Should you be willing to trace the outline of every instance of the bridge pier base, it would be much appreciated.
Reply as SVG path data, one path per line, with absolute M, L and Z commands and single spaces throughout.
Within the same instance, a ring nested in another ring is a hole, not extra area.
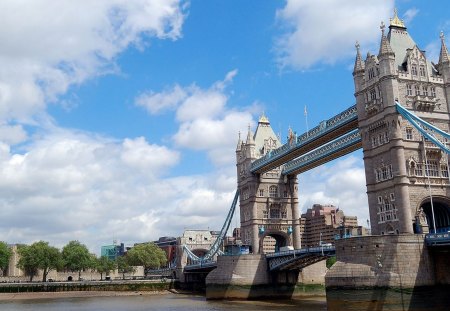
M 300 271 L 296 270 L 269 273 L 267 261 L 264 255 L 242 255 L 238 256 L 219 256 L 217 262 L 217 268 L 209 273 L 206 279 L 206 299 L 232 299 L 291 298 L 295 296 L 309 295 L 317 293 L 324 294 L 324 277 L 326 269 L 324 261 L 315 264 Z

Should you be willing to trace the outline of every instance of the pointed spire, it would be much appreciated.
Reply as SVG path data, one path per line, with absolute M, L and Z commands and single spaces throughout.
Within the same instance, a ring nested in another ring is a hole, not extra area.
M 441 42 L 441 47 L 439 60 L 439 64 L 447 63 L 450 62 L 449 52 L 448 51 L 445 42 L 445 37 L 443 32 L 442 30 L 440 34 Z
M 360 51 L 360 45 L 358 41 L 357 40 L 355 45 L 357 52 L 354 67 L 353 73 L 359 72 L 364 70 L 364 63 L 363 63 Z M 306 110 L 306 107 L 305 108 Z
M 241 149 L 242 142 L 241 139 L 241 133 L 239 130 L 238 135 L 238 141 L 236 149 L 236 151 L 240 151 Z
M 394 55 L 394 53 L 387 38 L 385 34 L 385 26 L 384 22 L 381 22 L 380 28 L 382 33 L 380 47 L 379 52 L 379 56 L 384 55 Z
M 254 145 L 255 144 L 251 130 L 250 123 L 248 126 L 248 132 L 247 137 L 246 144 L 250 144 Z
M 406 29 L 405 25 L 403 21 L 404 20 L 399 19 L 397 10 L 398 9 L 394 8 L 394 17 L 390 19 L 390 24 L 389 28 L 395 27 L 399 28 L 403 28 Z

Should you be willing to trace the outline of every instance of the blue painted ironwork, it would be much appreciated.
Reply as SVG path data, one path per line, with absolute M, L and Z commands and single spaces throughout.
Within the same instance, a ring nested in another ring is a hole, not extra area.
M 445 232 L 447 233 L 441 233 L 427 234 L 425 238 L 425 243 L 426 241 L 427 246 L 431 247 L 446 246 L 450 246 L 450 232 Z
M 361 143 L 361 136 L 359 130 L 354 130 L 349 133 L 338 138 L 296 159 L 288 162 L 283 166 L 282 174 L 286 175 L 291 174 L 294 172 L 302 171 L 302 169 L 309 166 L 314 167 L 313 163 L 316 163 L 325 158 L 332 155 L 344 150 L 350 147 L 355 146 Z
M 447 133 L 438 128 L 417 116 L 403 107 L 396 101 L 396 107 L 398 112 L 412 125 L 425 137 L 439 147 L 440 149 L 450 155 L 450 150 L 444 142 L 440 141 L 438 137 L 436 137 L 437 134 L 442 136 L 445 139 L 450 139 L 450 134 Z
M 185 245 L 183 245 L 183 250 L 191 261 L 193 261 L 195 266 L 203 263 L 212 262 L 215 255 L 221 253 L 220 248 L 222 244 L 231 223 L 237 204 L 239 196 L 239 190 L 237 190 L 230 209 L 220 232 L 217 238 L 211 247 L 206 254 L 202 258 L 196 255 Z
M 289 142 L 278 148 L 267 153 L 262 157 L 256 160 L 252 163 L 250 171 L 253 173 L 260 169 L 290 153 L 291 152 L 302 147 L 327 134 L 336 130 L 353 121 L 357 120 L 357 113 L 356 104 L 335 116 L 325 121 L 323 121 L 317 126 L 305 133 L 297 137 L 294 143 Z
M 294 267 L 297 269 L 299 269 L 314 263 L 335 255 L 335 246 L 321 246 L 319 247 L 306 248 L 274 253 L 265 255 L 268 261 L 270 271 L 281 270 L 289 269 L 289 267 Z

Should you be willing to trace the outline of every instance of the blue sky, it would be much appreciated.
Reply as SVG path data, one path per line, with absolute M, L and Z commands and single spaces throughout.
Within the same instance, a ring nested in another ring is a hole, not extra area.
M 234 152 L 239 131 L 246 133 L 248 124 L 254 129 L 259 117 L 264 111 L 276 132 L 286 138 L 289 126 L 301 134 L 307 128 L 303 111 L 307 105 L 309 128 L 354 104 L 352 72 L 356 40 L 360 41 L 363 54 L 378 52 L 381 20 L 388 24 L 395 6 L 418 45 L 436 62 L 440 46 L 439 31 L 450 33 L 449 4 L 445 1 L 392 0 L 386 1 L 331 0 L 311 1 L 166 0 L 64 1 L 39 0 L 25 3 L 13 0 L 0 2 L 0 196 L 0 239 L 12 243 L 29 243 L 42 239 L 60 247 L 74 238 L 86 243 L 93 252 L 116 239 L 128 244 L 155 239 L 163 235 L 179 236 L 184 229 L 220 229 L 231 202 L 236 186 Z M 360 151 L 299 176 L 301 212 L 315 203 L 339 205 L 348 215 L 357 215 L 363 225 L 368 216 L 362 155 Z

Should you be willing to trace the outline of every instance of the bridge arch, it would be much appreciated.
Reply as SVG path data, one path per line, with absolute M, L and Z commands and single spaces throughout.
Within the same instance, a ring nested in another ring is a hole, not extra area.
M 290 245 L 290 239 L 288 234 L 284 232 L 280 231 L 270 231 L 272 232 L 267 232 L 263 234 L 260 238 L 259 243 L 260 241 L 259 247 L 261 255 L 262 254 L 269 253 L 274 252 L 272 251 L 278 252 L 281 247 Z M 268 246 L 267 248 L 268 241 L 270 244 L 270 240 L 272 240 L 274 244 L 273 251 Z M 265 248 L 265 243 L 263 242 L 266 242 L 266 246 Z
M 446 232 L 450 230 L 450 198 L 443 196 L 432 196 L 433 207 L 434 213 L 437 232 Z M 434 228 L 432 212 L 431 203 L 430 197 L 427 197 L 422 200 L 416 213 L 420 219 L 421 213 L 425 219 L 429 229 L 429 232 L 433 233 L 435 232 Z
M 199 257 L 204 257 L 208 251 L 208 249 L 202 248 L 199 248 L 195 249 L 191 249 L 192 253 Z M 187 265 L 195 264 L 195 262 L 193 262 L 188 256 L 187 261 Z

